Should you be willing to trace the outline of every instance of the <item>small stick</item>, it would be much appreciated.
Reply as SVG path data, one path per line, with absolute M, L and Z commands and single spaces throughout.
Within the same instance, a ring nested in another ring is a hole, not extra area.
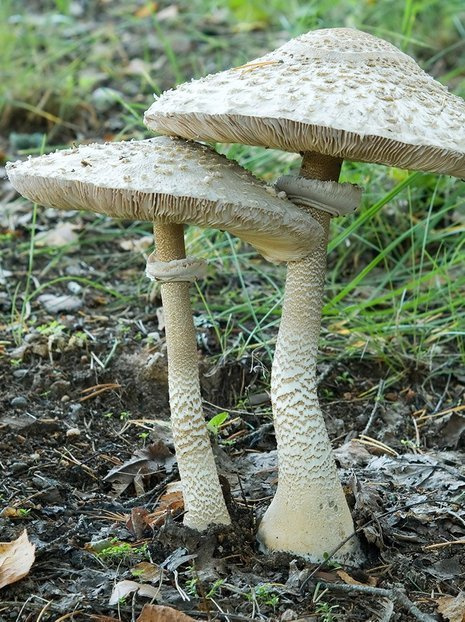
M 422 612 L 406 595 L 400 588 L 392 587 L 388 589 L 378 588 L 370 586 L 358 585 L 350 585 L 344 584 L 319 582 L 321 586 L 327 589 L 331 589 L 349 593 L 354 592 L 363 593 L 387 598 L 398 602 L 420 622 L 436 622 L 436 619 L 428 614 Z
M 362 436 L 366 436 L 374 421 L 376 413 L 378 409 L 383 392 L 384 390 L 385 382 L 383 378 L 379 383 L 378 389 L 373 408 L 371 412 L 367 423 L 361 435 Z
M 419 422 L 434 418 L 445 416 L 449 414 L 460 412 L 465 410 L 465 405 L 459 405 L 454 407 L 443 410 L 429 415 L 423 414 L 415 419 Z M 416 411 L 419 412 L 425 412 L 424 410 L 422 411 Z
M 114 383 L 110 383 L 105 385 L 97 385 L 88 389 L 83 390 L 81 393 L 88 392 L 88 394 L 80 398 L 80 402 L 87 401 L 85 400 L 91 399 L 104 392 L 109 390 L 116 389 L 121 387 L 121 385 Z M 97 389 L 91 393 L 89 392 L 93 389 Z
M 397 457 L 400 455 L 393 449 L 387 445 L 379 441 L 368 436 L 361 435 L 357 440 L 359 442 L 366 445 L 382 450 L 391 455 Z
M 440 543 L 436 543 L 423 547 L 423 550 L 432 550 L 444 548 L 448 546 L 455 545 L 465 545 L 465 539 L 459 539 L 452 541 L 448 541 Z

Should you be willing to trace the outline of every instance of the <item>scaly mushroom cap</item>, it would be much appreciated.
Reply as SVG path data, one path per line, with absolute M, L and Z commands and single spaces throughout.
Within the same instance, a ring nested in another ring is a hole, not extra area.
M 12 184 L 22 195 L 37 203 L 61 209 L 89 210 L 119 218 L 128 219 L 190 224 L 226 230 L 252 244 L 266 258 L 272 261 L 286 261 L 299 259 L 307 255 L 321 239 L 322 229 L 316 221 L 288 201 L 278 197 L 273 189 L 267 187 L 252 175 L 233 162 L 202 145 L 163 137 L 148 140 L 86 145 L 24 161 L 7 164 L 7 172 Z
M 385 41 L 353 29 L 338 28 L 312 31 L 288 42 L 276 50 L 245 65 L 184 84 L 163 94 L 144 115 L 147 126 L 156 132 L 199 140 L 259 145 L 297 152 L 313 151 L 350 160 L 372 162 L 418 170 L 446 173 L 465 177 L 465 102 L 424 72 L 413 59 Z

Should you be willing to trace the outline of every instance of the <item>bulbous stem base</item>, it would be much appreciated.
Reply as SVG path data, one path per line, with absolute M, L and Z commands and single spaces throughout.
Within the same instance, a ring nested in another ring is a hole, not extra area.
M 278 451 L 278 485 L 276 494 L 259 527 L 258 538 L 266 549 L 286 551 L 301 555 L 315 562 L 320 562 L 354 532 L 352 519 L 337 472 L 330 441 L 318 401 L 316 368 L 326 267 L 326 258 L 330 216 L 327 212 L 309 208 L 311 215 L 318 220 L 325 230 L 325 238 L 309 257 L 301 261 L 289 263 L 285 289 L 284 302 L 272 371 L 271 394 Z M 318 161 L 318 166 L 313 169 L 305 158 L 301 171 L 308 177 L 312 170 L 324 181 L 339 174 L 340 163 Z M 357 563 L 362 557 L 356 538 L 352 538 L 334 554 L 334 560 Z

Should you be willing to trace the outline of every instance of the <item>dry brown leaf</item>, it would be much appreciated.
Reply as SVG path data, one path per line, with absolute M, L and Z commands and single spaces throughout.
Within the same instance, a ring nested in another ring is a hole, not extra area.
M 4 518 L 8 518 L 12 519 L 19 518 L 23 520 L 24 520 L 25 516 L 24 515 L 24 509 L 22 508 L 16 508 L 8 506 L 7 506 L 1 511 L 0 512 L 0 516 Z
M 345 583 L 349 585 L 370 586 L 376 586 L 377 582 L 375 577 L 366 576 L 366 582 L 362 582 L 357 580 L 352 577 L 346 572 L 343 570 L 337 570 L 336 573 L 339 577 Z
M 25 529 L 22 534 L 15 540 L 11 542 L 0 542 L 0 588 L 18 581 L 28 574 L 35 559 L 35 545 L 31 544 L 28 538 L 27 532 Z
M 436 601 L 438 605 L 438 612 L 449 622 L 465 622 L 465 592 L 460 592 L 456 597 L 450 596 L 445 596 L 437 599 Z
M 137 591 L 139 595 L 151 598 L 156 598 L 160 590 L 148 584 L 142 584 L 129 580 L 123 580 L 114 585 L 109 601 L 108 605 L 116 605 L 121 599 L 126 597 L 133 592 Z
M 158 605 L 145 605 L 143 608 L 141 613 L 136 622 L 194 622 L 193 618 L 177 610 L 170 607 Z
M 166 493 L 160 497 L 158 505 L 155 511 L 149 514 L 147 521 L 150 525 L 159 526 L 164 524 L 168 515 L 184 510 L 184 504 L 182 492 L 181 490 L 166 492 Z
M 130 531 L 139 539 L 143 537 L 146 530 L 149 525 L 148 517 L 149 513 L 145 508 L 141 507 L 136 507 L 131 509 L 131 514 L 128 518 L 126 522 L 126 528 Z
M 104 481 L 111 481 L 118 496 L 121 494 L 132 484 L 143 487 L 144 482 L 149 482 L 151 476 L 161 472 L 171 472 L 176 461 L 175 457 L 163 441 L 159 440 L 142 449 L 136 450 L 130 460 L 114 468 L 105 476 Z
M 149 17 L 155 13 L 157 13 L 156 12 L 158 8 L 158 3 L 156 2 L 149 2 L 144 5 L 136 10 L 134 13 L 135 16 L 139 18 L 145 18 Z
M 145 581 L 157 582 L 158 583 L 163 572 L 161 568 L 155 564 L 148 562 L 143 561 L 135 565 L 131 570 L 133 576 Z

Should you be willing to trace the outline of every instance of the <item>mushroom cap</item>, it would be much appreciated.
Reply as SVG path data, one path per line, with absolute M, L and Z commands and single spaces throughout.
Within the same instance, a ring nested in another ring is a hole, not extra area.
M 160 133 L 207 141 L 232 142 L 272 147 L 295 152 L 313 151 L 350 160 L 380 163 L 409 169 L 446 173 L 457 176 L 465 176 L 465 102 L 423 71 L 413 59 L 388 42 L 354 29 L 338 28 L 312 31 L 290 41 L 276 50 L 245 65 L 183 84 L 159 97 L 144 115 L 148 127 Z
M 315 220 L 288 201 L 278 197 L 275 189 L 269 188 L 237 164 L 207 147 L 179 139 L 158 137 L 148 140 L 86 145 L 6 165 L 7 172 L 13 186 L 24 196 L 37 203 L 61 209 L 89 210 L 118 218 L 175 223 L 183 223 L 226 230 L 252 244 L 269 261 L 284 261 L 297 260 L 308 255 L 322 237 L 322 228 Z

